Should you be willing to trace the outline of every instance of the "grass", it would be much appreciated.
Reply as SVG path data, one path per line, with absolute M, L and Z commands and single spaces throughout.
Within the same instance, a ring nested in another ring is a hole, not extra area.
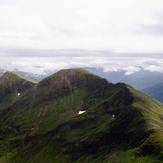
M 162 130 L 163 120 L 163 108 L 162 104 L 124 84 L 120 83 L 114 85 L 101 78 L 91 74 L 81 69 L 74 70 L 72 69 L 62 71 L 55 74 L 39 83 L 36 87 L 29 91 L 0 115 L 0 137 L 2 141 L 0 148 L 1 162 L 8 163 L 45 163 L 43 162 L 52 163 L 73 163 L 71 162 L 80 163 L 82 162 L 87 163 L 91 162 L 94 163 L 123 163 L 138 162 L 143 163 L 147 162 L 151 163 L 160 162 L 161 158 L 163 143 L 163 134 Z M 86 110 L 86 113 L 79 115 L 77 114 L 79 110 Z M 5 143 L 8 143 L 6 150 L 5 148 Z M 116 115 L 113 120 L 112 115 Z M 7 161 L 4 159 L 9 156 Z M 3 149 L 7 151 L 4 154 Z
M 14 72 L 9 72 L 19 77 L 20 78 L 35 84 L 37 84 L 39 81 L 36 80 L 22 75 L 18 73 Z
M 6 108 L 14 103 L 18 98 L 17 94 L 15 93 L 11 93 L 13 94 L 8 94 L 10 95 L 6 96 L 0 100 L 0 109 Z
M 0 109 L 2 109 L 6 108 L 12 104 L 19 98 L 17 94 L 19 93 L 17 92 L 21 93 L 21 96 L 28 90 L 32 88 L 32 87 L 36 84 L 30 81 L 25 79 L 26 78 L 21 77 L 14 73 L 10 72 L 6 72 L 5 74 L 0 77 Z

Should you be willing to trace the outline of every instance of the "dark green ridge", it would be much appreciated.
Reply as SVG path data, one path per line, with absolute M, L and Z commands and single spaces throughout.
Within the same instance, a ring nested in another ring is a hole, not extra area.
M 0 109 L 1 109 L 5 108 L 13 103 L 21 96 L 35 85 L 36 84 L 27 79 L 16 74 L 17 73 L 9 72 L 5 72 L 0 78 Z
M 139 162 L 144 163 L 161 163 L 163 159 L 163 108 L 162 104 L 127 85 L 122 83 L 113 84 L 102 78 L 88 72 L 82 69 L 69 69 L 62 70 L 47 78 L 42 81 L 35 87 L 19 98 L 14 104 L 3 111 L 0 115 L 0 163 L 76 163 L 114 163 L 112 162 L 121 163 L 123 162 L 128 163 L 132 162 L 135 163 Z M 86 111 L 79 116 L 79 111 Z

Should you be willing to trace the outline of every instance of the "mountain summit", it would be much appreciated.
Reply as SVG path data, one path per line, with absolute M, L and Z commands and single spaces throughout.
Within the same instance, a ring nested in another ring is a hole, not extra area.
M 76 162 L 80 163 L 99 162 L 140 162 L 144 163 L 149 162 L 161 162 L 163 149 L 163 134 L 162 130 L 163 124 L 163 108 L 162 104 L 127 85 L 122 83 L 113 84 L 102 78 L 82 69 L 66 69 L 58 72 L 42 81 L 35 87 L 27 92 L 0 114 L 0 136 L 1 140 L 0 149 L 0 156 L 4 163 L 53 163 L 71 163 Z
M 100 79 L 104 81 L 106 79 L 99 78 L 101 77 L 94 75 L 96 74 L 90 73 L 90 72 L 86 70 L 81 68 L 76 68 L 78 69 L 67 69 L 61 70 L 40 82 L 40 84 L 41 86 L 49 84 L 49 86 L 54 86 L 55 84 L 55 87 L 79 87 L 85 84 L 87 84 L 91 82 L 92 81 L 96 80 L 100 80 Z

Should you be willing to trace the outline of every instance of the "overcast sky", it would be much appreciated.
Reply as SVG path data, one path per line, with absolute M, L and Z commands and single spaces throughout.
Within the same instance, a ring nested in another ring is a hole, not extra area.
M 129 70 L 133 66 L 136 72 L 140 67 L 144 67 L 144 62 L 151 60 L 150 61 L 149 69 L 156 70 L 162 71 L 163 67 L 163 0 L 0 0 L 0 67 L 10 69 L 16 68 L 23 69 L 26 64 L 26 70 L 43 72 L 40 71 L 40 67 L 55 69 L 64 68 L 70 66 L 80 66 L 99 65 L 106 70 L 107 69 L 117 69 L 114 67 L 124 68 Z M 117 65 L 125 56 L 124 66 L 121 64 Z M 133 61 L 133 57 L 137 57 Z M 114 57 L 120 57 L 115 59 Z

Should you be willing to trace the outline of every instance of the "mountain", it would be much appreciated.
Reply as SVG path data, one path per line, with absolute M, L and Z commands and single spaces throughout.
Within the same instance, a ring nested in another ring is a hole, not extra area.
M 39 74 L 30 72 L 26 72 L 18 70 L 15 70 L 16 73 L 22 76 L 26 76 L 24 77 L 32 79 L 36 82 L 40 81 L 45 78 L 54 73 L 47 71 L 49 72 L 44 72 L 43 74 Z
M 152 72 L 144 70 L 141 70 L 137 72 L 130 74 L 126 75 L 126 72 L 122 70 L 121 71 L 109 72 L 104 72 L 103 69 L 99 68 L 88 68 L 89 71 L 105 78 L 109 80 L 114 83 L 121 82 L 123 82 L 133 86 L 134 87 L 140 90 L 142 90 L 146 88 L 151 87 L 160 83 L 160 81 L 163 81 L 163 73 L 157 72 Z
M 151 163 L 162 162 L 163 158 L 163 105 L 157 101 L 147 96 L 128 85 L 121 83 L 114 84 L 106 80 L 83 69 L 67 69 L 62 70 L 43 80 L 8 107 L 0 112 L 0 163 L 76 163 L 111 163 L 132 162 Z
M 163 83 L 158 83 L 160 84 L 157 84 L 148 88 L 141 90 L 150 96 L 160 101 L 161 102 L 163 102 Z
M 21 96 L 28 90 L 32 88 L 35 84 L 32 80 L 27 79 L 22 76 L 19 75 L 13 72 L 5 72 L 0 78 L 0 109 L 2 109 L 6 107 L 11 104 L 19 98 L 19 96 Z
M 0 68 L 0 76 L 2 76 L 5 72 L 5 70 Z

